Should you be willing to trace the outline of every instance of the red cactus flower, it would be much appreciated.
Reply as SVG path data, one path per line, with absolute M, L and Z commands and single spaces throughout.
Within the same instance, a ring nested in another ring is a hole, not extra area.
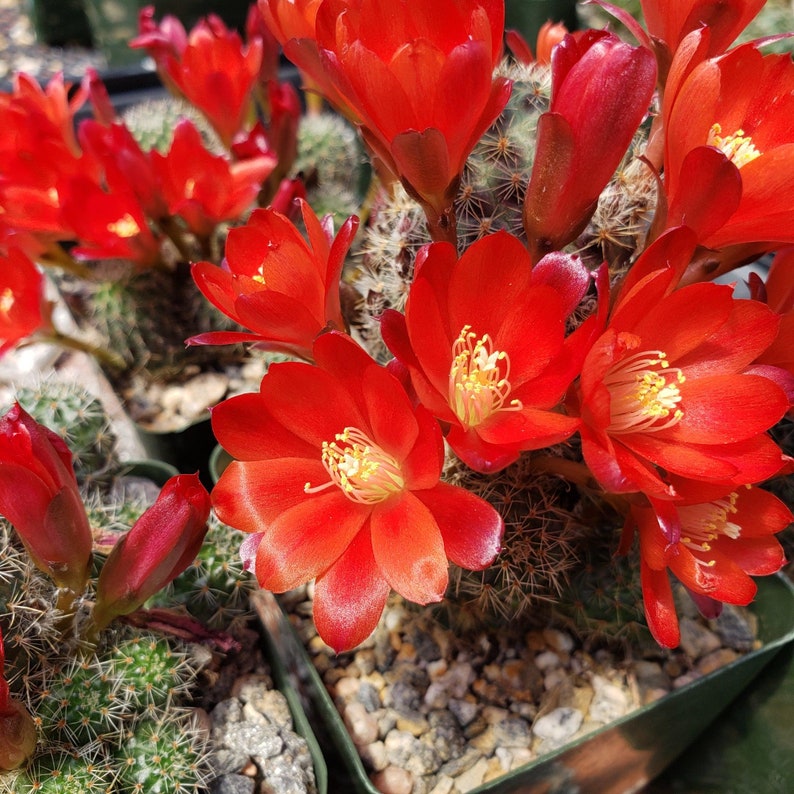
M 437 242 L 421 250 L 418 260 L 404 316 L 391 309 L 382 316 L 383 339 L 401 364 L 406 368 L 420 402 L 448 427 L 447 441 L 460 458 L 476 471 L 495 471 L 514 461 L 522 450 L 537 449 L 564 440 L 577 430 L 578 420 L 560 413 L 559 403 L 576 374 L 584 354 L 585 330 L 565 339 L 566 319 L 582 298 L 591 278 L 577 257 L 552 253 L 532 269 L 527 251 L 518 239 L 502 231 L 473 243 L 458 260 L 452 245 Z
M 166 482 L 154 504 L 143 513 L 126 535 L 116 543 L 103 565 L 98 581 L 93 620 L 98 629 L 104 628 L 113 618 L 132 612 L 184 571 L 194 560 L 206 535 L 211 504 L 209 495 L 196 474 L 174 476 Z
M 76 258 L 87 259 L 100 259 L 117 258 L 130 260 L 141 267 L 149 266 L 159 260 L 160 248 L 158 241 L 150 229 L 140 204 L 132 190 L 107 192 L 89 178 L 73 177 L 59 187 L 63 217 L 79 239 L 79 245 L 71 251 Z
M 17 768 L 23 763 L 34 753 L 37 742 L 37 733 L 34 720 L 23 704 L 15 699 L 11 698 L 9 686 L 4 676 L 5 651 L 1 627 L 0 629 L 0 771 L 8 771 Z
M 230 146 L 235 134 L 254 121 L 253 92 L 258 82 L 263 53 L 263 43 L 260 37 L 244 45 L 238 31 L 228 29 L 220 17 L 212 14 L 200 20 L 185 38 L 184 28 L 173 18 L 166 17 L 159 28 L 153 23 L 153 14 L 145 8 L 140 17 L 141 34 L 130 43 L 130 47 L 147 49 L 169 81 L 192 104 L 204 114 L 226 146 Z
M 28 415 L 17 403 L 0 420 L 0 511 L 14 527 L 36 566 L 53 579 L 57 586 L 78 594 L 82 592 L 88 577 L 92 554 L 92 534 L 73 470 L 71 453 L 61 438 Z
M 789 403 L 782 388 L 767 377 L 747 372 L 755 360 L 776 337 L 780 320 L 770 309 L 757 301 L 733 299 L 731 286 L 706 283 L 673 289 L 694 248 L 690 232 L 683 245 L 671 245 L 669 236 L 659 239 L 638 262 L 638 275 L 628 280 L 616 302 L 607 327 L 585 358 L 577 394 L 578 404 L 570 409 L 580 412 L 582 445 L 585 462 L 602 485 L 611 492 L 644 492 L 653 498 L 668 499 L 676 496 L 667 473 L 704 482 L 725 484 L 726 488 L 762 480 L 775 474 L 783 464 L 782 452 L 765 433 L 783 416 Z
M 0 255 L 0 356 L 42 327 L 50 326 L 50 307 L 44 296 L 44 280 L 42 274 L 20 249 L 12 249 L 7 256 Z
M 316 37 L 316 16 L 321 0 L 259 0 L 258 7 L 269 30 L 281 45 L 285 55 L 300 70 L 306 91 L 322 95 L 341 113 L 346 116 L 354 123 L 359 121 L 356 111 L 339 91 L 325 70 Z
M 698 605 L 711 617 L 718 615 L 723 603 L 746 605 L 753 599 L 757 588 L 750 576 L 767 575 L 778 571 L 786 561 L 782 547 L 774 535 L 788 526 L 794 518 L 786 505 L 770 493 L 760 488 L 747 486 L 728 492 L 696 484 L 683 504 L 668 507 L 680 525 L 680 538 L 672 544 L 664 527 L 670 517 L 661 517 L 650 507 L 632 505 L 631 521 L 639 530 L 641 557 L 641 578 L 646 617 L 652 634 L 661 646 L 676 647 L 681 640 L 668 570 L 687 587 Z M 686 493 L 685 487 L 678 485 L 679 493 Z
M 660 62 L 660 72 L 666 73 L 673 55 L 686 35 L 705 26 L 710 31 L 708 48 L 705 55 L 709 57 L 720 55 L 726 51 L 763 7 L 766 0 L 640 0 L 647 29 Z
M 762 55 L 753 42 L 741 46 L 720 57 L 701 61 L 692 53 L 708 44 L 709 30 L 690 33 L 672 64 L 663 107 L 665 132 L 664 183 L 668 206 L 667 228 L 686 223 L 697 232 L 699 244 L 710 250 L 709 279 L 753 255 L 794 242 L 794 201 L 789 188 L 794 179 L 794 128 L 787 122 L 794 112 L 794 64 L 788 55 Z M 715 271 L 714 259 L 721 264 Z
M 507 30 L 505 34 L 505 40 L 508 47 L 517 61 L 525 65 L 533 63 L 544 65 L 550 64 L 552 49 L 564 39 L 568 31 L 563 23 L 548 21 L 541 26 L 537 36 L 536 47 L 536 53 L 534 57 L 529 45 L 518 30 Z
M 156 151 L 151 152 L 152 167 L 157 177 L 170 213 L 182 217 L 192 232 L 201 237 L 207 237 L 219 222 L 239 218 L 251 207 L 264 181 L 276 165 L 276 158 L 271 154 L 263 154 L 238 162 L 231 162 L 227 156 L 212 155 L 203 144 L 200 133 L 189 120 L 183 119 L 177 123 L 170 149 L 165 156 Z
M 316 12 L 316 38 L 326 72 L 359 117 L 363 137 L 375 156 L 401 181 L 411 195 L 423 204 L 433 239 L 454 240 L 454 217 L 451 206 L 459 184 L 459 177 L 472 148 L 504 106 L 510 94 L 510 81 L 493 75 L 502 53 L 504 9 L 502 0 L 438 0 L 432 3 L 411 3 L 401 0 L 323 0 Z
M 577 237 L 592 216 L 600 193 L 612 176 L 648 109 L 656 78 L 656 65 L 653 55 L 643 47 L 634 47 L 603 31 L 588 31 L 578 38 L 568 35 L 555 47 L 552 56 L 552 93 L 549 111 L 539 118 L 535 160 L 524 203 L 524 224 L 534 262 L 550 251 L 560 249 Z
M 213 409 L 212 424 L 219 442 L 235 458 L 212 491 L 214 507 L 221 521 L 253 535 L 243 550 L 261 586 L 280 593 L 315 578 L 314 619 L 321 637 L 337 651 L 353 647 L 365 639 L 375 627 L 392 588 L 409 600 L 424 604 L 442 599 L 448 580 L 448 560 L 467 568 L 480 569 L 491 563 L 499 549 L 504 524 L 494 508 L 472 493 L 439 481 L 443 459 L 442 437 L 436 422 L 424 408 L 414 408 L 397 379 L 374 361 L 345 334 L 330 332 L 319 336 L 313 349 L 317 366 L 300 363 L 274 364 L 263 379 L 260 393 L 235 396 Z
M 221 344 L 253 342 L 264 348 L 285 351 L 310 360 L 313 341 L 318 334 L 329 328 L 344 329 L 339 293 L 339 282 L 345 256 L 359 224 L 355 215 L 347 220 L 333 239 L 329 222 L 321 224 L 305 201 L 299 200 L 308 237 L 308 244 L 293 224 L 283 215 L 271 209 L 255 210 L 245 226 L 234 228 L 229 232 L 223 268 L 208 262 L 195 263 L 192 270 L 194 280 L 206 298 L 224 313 L 252 332 L 211 332 L 190 338 L 187 344 Z

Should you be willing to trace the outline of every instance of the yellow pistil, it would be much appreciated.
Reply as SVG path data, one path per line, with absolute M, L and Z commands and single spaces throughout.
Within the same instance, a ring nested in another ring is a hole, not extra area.
M 679 513 L 684 533 L 680 541 L 694 552 L 707 553 L 711 551 L 711 544 L 722 536 L 737 540 L 741 532 L 741 527 L 728 519 L 737 512 L 736 503 L 739 497 L 738 492 L 733 492 L 725 498 L 708 503 L 679 507 Z M 713 560 L 703 562 L 709 567 L 715 564 Z
M 753 143 L 751 136 L 745 136 L 743 129 L 738 129 L 733 135 L 721 136 L 722 129 L 720 123 L 716 123 L 710 128 L 707 145 L 720 149 L 737 168 L 741 168 L 761 155 Z
M 129 238 L 139 234 L 141 230 L 138 224 L 130 214 L 127 213 L 118 220 L 107 225 L 107 230 L 122 238 Z
M 679 387 L 686 380 L 681 370 L 670 366 L 663 351 L 644 351 L 623 359 L 611 367 L 604 379 L 605 386 L 609 389 L 611 400 L 611 423 L 607 432 L 614 434 L 645 432 L 656 432 L 677 424 L 685 415 L 679 404 L 681 399 Z
M 520 410 L 522 406 L 521 401 L 514 399 L 508 402 L 511 386 L 509 381 L 510 363 L 507 352 L 493 349 L 491 339 L 488 334 L 478 338 L 469 325 L 465 325 L 453 345 L 452 352 L 453 359 L 449 375 L 449 403 L 461 423 L 468 428 L 475 427 L 497 411 Z
M 345 427 L 342 433 L 336 433 L 334 442 L 322 442 L 322 462 L 331 479 L 328 483 L 317 486 L 306 483 L 303 490 L 307 493 L 315 493 L 333 485 L 338 486 L 348 498 L 355 502 L 363 504 L 376 504 L 401 491 L 404 487 L 404 481 L 399 465 L 393 456 L 383 450 L 358 428 L 352 427 Z
M 252 276 L 252 280 L 262 285 L 267 287 L 264 272 L 264 262 L 259 267 L 256 274 Z

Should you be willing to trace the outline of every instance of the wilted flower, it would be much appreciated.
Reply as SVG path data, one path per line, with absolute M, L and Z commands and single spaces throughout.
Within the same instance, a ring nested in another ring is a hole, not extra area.
M 317 366 L 297 362 L 272 365 L 262 382 L 260 393 L 235 396 L 216 407 L 212 414 L 213 429 L 221 445 L 236 459 L 224 472 L 212 493 L 214 509 L 223 522 L 253 535 L 242 551 L 261 586 L 280 593 L 315 579 L 314 620 L 322 639 L 338 651 L 352 647 L 364 640 L 376 626 L 391 588 L 409 600 L 424 604 L 442 599 L 448 580 L 448 559 L 463 567 L 478 569 L 491 563 L 499 549 L 503 523 L 496 510 L 484 500 L 463 489 L 440 482 L 444 446 L 437 423 L 423 407 L 415 408 L 396 378 L 372 360 L 355 342 L 337 331 L 320 335 L 313 348 Z
M 103 566 L 98 580 L 93 620 L 98 629 L 105 627 L 114 617 L 131 613 L 186 569 L 194 560 L 202 544 L 208 528 L 207 523 L 211 506 L 209 495 L 196 475 L 176 475 L 166 482 L 154 504 L 143 513 L 126 535 L 116 543 Z

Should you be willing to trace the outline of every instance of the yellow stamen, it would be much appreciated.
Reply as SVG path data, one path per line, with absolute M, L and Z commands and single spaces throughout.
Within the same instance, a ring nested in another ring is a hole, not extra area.
M 452 354 L 453 360 L 449 375 L 449 403 L 459 420 L 468 428 L 475 427 L 497 411 L 517 411 L 523 407 L 519 400 L 514 399 L 506 403 L 512 388 L 509 381 L 510 361 L 507 352 L 492 349 L 492 342 L 488 334 L 478 338 L 469 325 L 465 325 L 453 345 Z
M 107 225 L 107 230 L 122 238 L 129 238 L 139 234 L 141 230 L 138 224 L 128 212 L 118 220 Z
M 383 450 L 358 428 L 352 427 L 345 427 L 342 433 L 336 434 L 333 442 L 322 442 L 322 462 L 331 479 L 326 483 L 316 486 L 306 483 L 303 490 L 307 493 L 315 493 L 334 485 L 338 486 L 348 498 L 355 502 L 363 504 L 376 504 L 401 491 L 404 487 L 404 481 L 399 465 L 393 456 Z
M 679 385 L 684 383 L 685 377 L 680 369 L 671 367 L 663 351 L 643 351 L 623 359 L 611 367 L 603 380 L 610 393 L 611 401 L 611 423 L 607 431 L 612 434 L 643 432 L 657 432 L 677 424 L 685 415 L 679 404 L 681 400 Z
M 694 552 L 710 552 L 712 543 L 722 536 L 737 540 L 741 533 L 741 526 L 729 520 L 729 517 L 737 512 L 736 503 L 739 497 L 738 492 L 733 492 L 725 498 L 706 503 L 695 505 L 683 506 L 678 509 L 684 533 L 680 541 Z M 715 560 L 701 561 L 710 566 L 715 564 Z
M 741 168 L 761 155 L 753 143 L 751 136 L 745 136 L 743 129 L 738 129 L 733 135 L 721 136 L 722 129 L 720 124 L 716 123 L 710 129 L 706 145 L 718 148 L 735 164 L 737 168 Z
M 0 295 L 0 313 L 7 319 L 12 308 L 13 308 L 15 301 L 15 297 L 13 291 L 7 286 Z

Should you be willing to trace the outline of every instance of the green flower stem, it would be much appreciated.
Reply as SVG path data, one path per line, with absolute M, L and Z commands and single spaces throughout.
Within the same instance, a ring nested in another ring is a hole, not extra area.
M 80 339 L 66 335 L 56 330 L 52 330 L 34 337 L 31 341 L 42 341 L 59 345 L 64 348 L 89 354 L 93 357 L 103 366 L 113 370 L 120 371 L 127 369 L 127 364 L 122 357 L 113 352 Z
M 41 265 L 47 267 L 56 267 L 78 278 L 86 280 L 95 280 L 95 275 L 91 269 L 76 260 L 58 243 L 55 243 L 50 246 L 45 253 L 40 256 L 38 260 Z
M 173 216 L 167 216 L 159 220 L 158 224 L 163 232 L 169 238 L 176 248 L 180 256 L 184 261 L 188 262 L 192 261 L 193 257 L 183 231 Z

